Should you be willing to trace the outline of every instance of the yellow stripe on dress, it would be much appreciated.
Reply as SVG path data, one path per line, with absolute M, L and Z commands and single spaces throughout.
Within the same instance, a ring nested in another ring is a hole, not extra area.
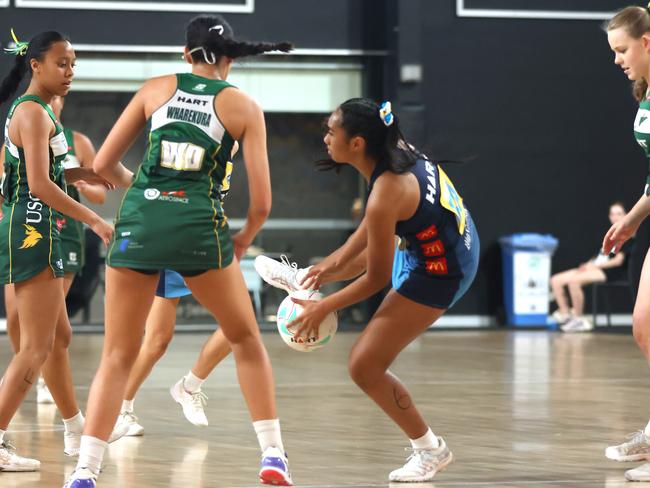
M 212 175 L 216 169 L 218 165 L 217 158 L 216 160 L 218 154 L 221 149 L 222 145 L 220 143 L 218 147 L 212 156 L 214 163 L 213 168 L 209 171 L 208 175 L 210 182 L 209 192 L 208 197 L 210 200 L 213 211 L 214 231 L 217 243 L 218 249 L 218 266 L 220 270 L 222 266 L 222 256 L 220 244 L 220 240 L 218 230 L 217 217 L 217 213 L 212 196 L 212 192 L 214 187 Z
M 49 210 L 49 250 L 48 263 L 50 267 L 53 272 L 54 276 L 56 276 L 56 271 L 52 265 L 52 212 L 52 208 L 48 206 Z
M 21 161 L 19 152 L 17 172 L 18 176 L 16 187 L 15 201 L 12 205 L 12 210 L 10 218 L 9 229 L 9 261 L 10 265 L 9 276 L 9 283 L 13 283 L 13 260 L 12 239 L 13 217 L 16 204 L 19 202 L 20 175 L 20 165 Z

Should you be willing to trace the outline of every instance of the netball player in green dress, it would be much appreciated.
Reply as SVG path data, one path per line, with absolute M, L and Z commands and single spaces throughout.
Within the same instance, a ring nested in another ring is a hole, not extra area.
M 4 284 L 15 284 L 16 300 L 20 325 L 20 347 L 5 371 L 0 394 L 0 471 L 27 471 L 39 469 L 38 461 L 17 456 L 4 439 L 9 423 L 41 369 L 66 425 L 66 453 L 73 455 L 78 448 L 83 421 L 75 396 L 70 370 L 68 353 L 71 331 L 65 308 L 63 281 L 63 260 L 56 220 L 64 214 L 86 223 L 108 244 L 114 230 L 95 213 L 66 195 L 63 164 L 68 150 L 63 129 L 48 104 L 55 95 L 63 96 L 69 91 L 75 62 L 75 53 L 69 41 L 58 32 L 46 32 L 36 36 L 28 43 L 17 43 L 13 52 L 16 56 L 14 66 L 0 83 L 0 105 L 10 99 L 27 73 L 31 73 L 31 81 L 25 93 L 14 101 L 9 111 L 5 128 L 5 156 L 3 186 L 4 202 L 0 227 L 0 278 Z M 83 177 L 94 183 L 103 181 L 89 170 L 78 170 L 69 174 L 71 179 Z
M 251 98 L 225 81 L 234 59 L 276 50 L 289 51 L 292 45 L 239 42 L 234 39 L 231 27 L 220 16 L 201 16 L 192 20 L 187 27 L 184 57 L 191 66 L 191 73 L 164 76 L 148 80 L 135 95 L 109 134 L 95 159 L 94 170 L 119 187 L 128 187 L 116 220 L 116 233 L 107 255 L 105 341 L 101 362 L 90 391 L 85 429 L 77 468 L 64 486 L 68 488 L 93 487 L 100 468 L 108 437 L 119 412 L 129 374 L 139 352 L 144 328 L 158 282 L 160 269 L 173 269 L 182 275 L 195 298 L 215 316 L 234 354 L 241 389 L 248 406 L 262 451 L 262 466 L 258 475 L 263 483 L 289 485 L 291 481 L 277 417 L 271 364 L 261 339 L 248 291 L 237 260 L 251 243 L 271 210 L 271 190 L 266 145 L 266 132 L 263 112 Z M 220 199 L 220 188 L 235 140 L 241 141 L 248 177 L 250 204 L 246 223 L 240 231 L 231 237 Z M 148 131 L 148 146 L 135 177 L 119 160 L 146 126 Z
M 64 292 L 67 296 L 76 274 L 80 272 L 85 262 L 85 243 L 83 223 L 62 215 L 55 220 L 60 236 L 64 275 Z M 95 154 L 94 146 L 88 137 L 81 133 L 64 127 L 64 132 L 68 148 L 67 156 L 63 161 L 64 169 L 87 168 L 91 169 Z M 19 348 L 20 336 L 20 329 L 15 301 L 14 284 L 8 284 L 4 286 L 5 307 L 7 314 L 7 331 L 15 353 Z M 66 185 L 66 193 L 80 203 L 80 194 L 93 204 L 104 204 L 107 189 L 103 185 L 86 183 L 83 179 L 74 183 Z M 42 377 L 38 377 L 37 386 L 37 403 L 42 404 L 55 403 Z M 54 96 L 50 102 L 50 106 L 56 118 L 60 121 L 65 99 L 64 97 Z M 4 165 L 4 156 L 0 154 L 0 162 Z

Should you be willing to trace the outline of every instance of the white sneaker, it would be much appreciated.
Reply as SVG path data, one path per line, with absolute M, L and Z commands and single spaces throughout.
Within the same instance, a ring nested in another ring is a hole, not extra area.
M 71 475 L 63 486 L 63 488 L 95 488 L 96 484 L 97 477 L 92 471 L 87 468 L 78 468 Z
M 393 471 L 389 475 L 389 481 L 400 482 L 423 482 L 431 480 L 437 473 L 445 469 L 453 460 L 453 454 L 448 448 L 443 438 L 438 437 L 440 445 L 437 449 L 414 449 L 406 448 L 414 452 L 409 457 L 406 464 L 403 467 Z
M 112 432 L 108 440 L 107 441 L 109 444 L 114 442 L 127 435 L 128 430 L 128 426 L 124 425 L 119 422 L 119 415 Z
M 64 455 L 71 457 L 79 456 L 82 433 L 78 433 L 66 431 L 64 433 Z M 107 442 L 112 443 L 128 434 L 129 426 L 120 422 L 121 416 L 119 416 L 117 421 L 111 434 Z
M 561 330 L 567 333 L 588 332 L 594 330 L 594 325 L 590 320 L 585 317 L 574 317 L 565 324 L 561 326 Z
M 650 460 L 650 437 L 647 437 L 643 429 L 631 434 L 627 437 L 629 440 L 619 445 L 606 447 L 605 454 L 608 459 L 609 459 L 621 462 Z
M 44 377 L 39 377 L 37 384 L 37 404 L 54 404 L 55 402 L 43 378 Z
M 299 268 L 295 262 L 291 263 L 285 255 L 281 255 L 281 261 L 274 260 L 263 255 L 258 255 L 254 261 L 254 267 L 263 280 L 274 287 L 283 289 L 288 293 L 303 289 L 300 282 L 310 268 Z
M 558 324 L 559 325 L 563 325 L 567 323 L 573 317 L 569 314 L 563 314 L 559 309 L 554 312 L 553 311 L 552 317 Z
M 173 399 L 182 406 L 183 412 L 189 422 L 197 426 L 208 426 L 208 421 L 203 409 L 207 404 L 208 397 L 200 390 L 192 393 L 187 392 L 184 387 L 184 378 L 182 378 L 170 388 L 170 393 Z
M 650 463 L 646 463 L 638 467 L 625 472 L 625 478 L 630 481 L 650 481 Z
M 118 424 L 122 425 L 126 428 L 126 432 L 123 436 L 141 436 L 144 434 L 144 430 L 143 426 L 139 424 L 138 418 L 133 412 L 129 412 L 123 411 L 118 418 Z
M 15 448 L 6 440 L 0 443 L 0 472 L 27 472 L 38 471 L 40 468 L 40 461 L 33 459 L 21 457 L 15 453 Z

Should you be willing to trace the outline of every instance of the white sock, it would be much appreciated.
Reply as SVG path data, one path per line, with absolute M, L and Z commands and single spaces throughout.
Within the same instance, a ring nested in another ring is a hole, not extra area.
M 429 428 L 425 434 L 421 437 L 417 439 L 410 439 L 411 444 L 413 449 L 436 449 L 439 447 L 439 443 L 438 439 L 433 432 Z
M 0 429 L 0 445 L 4 440 L 4 436 L 6 431 Z
M 132 413 L 133 413 L 134 409 L 134 399 L 130 400 L 123 400 L 121 410 L 121 412 Z
M 285 451 L 282 442 L 279 419 L 273 419 L 271 420 L 264 420 L 253 422 L 254 428 L 257 435 L 261 450 L 263 452 L 269 447 L 277 447 L 284 455 Z
M 184 376 L 183 387 L 188 393 L 194 393 L 200 391 L 201 387 L 205 380 L 198 377 L 190 370 L 188 374 Z
M 645 435 L 649 437 L 650 437 L 650 421 L 649 421 L 644 430 Z
M 81 438 L 80 452 L 76 469 L 86 468 L 93 472 L 96 476 L 99 474 L 101 467 L 105 450 L 108 446 L 108 443 L 94 437 L 83 435 Z
M 83 432 L 84 422 L 84 417 L 80 410 L 74 417 L 67 419 L 63 419 L 64 426 L 66 432 L 79 433 L 79 434 Z

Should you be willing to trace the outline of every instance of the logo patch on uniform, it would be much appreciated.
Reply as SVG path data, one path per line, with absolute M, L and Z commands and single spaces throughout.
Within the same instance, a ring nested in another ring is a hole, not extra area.
M 188 204 L 189 200 L 186 195 L 186 190 L 176 190 L 174 191 L 165 191 L 161 192 L 161 194 L 158 198 L 159 201 L 164 201 L 177 203 Z
M 160 191 L 157 189 L 153 188 L 149 188 L 144 191 L 144 197 L 148 200 L 156 200 L 160 195 Z
M 416 233 L 416 238 L 421 241 L 423 241 L 431 239 L 437 236 L 438 234 L 437 226 L 434 224 L 417 234 Z
M 69 262 L 73 264 L 76 264 L 77 262 L 77 253 L 75 252 L 70 252 L 69 255 Z
M 55 262 L 57 263 L 55 263 L 58 269 L 63 269 L 63 263 L 62 259 L 60 259 Z
M 425 262 L 426 270 L 429 274 L 440 275 L 444 275 L 448 274 L 448 268 L 446 258 L 442 257 L 442 258 L 432 260 L 428 260 Z
M 189 199 L 186 195 L 186 191 L 183 189 L 179 190 L 161 191 L 153 188 L 149 188 L 144 191 L 144 195 L 146 199 L 151 201 L 155 200 L 176 203 L 189 204 Z
M 421 244 L 421 246 L 424 256 L 429 257 L 441 256 L 445 254 L 445 248 L 443 242 L 439 239 L 429 243 Z
M 193 87 L 193 90 L 200 91 L 204 91 L 207 86 L 206 84 L 200 83 Z
M 25 228 L 25 237 L 20 248 L 18 249 L 25 249 L 34 247 L 42 238 L 42 235 L 32 226 L 27 224 L 23 224 Z

